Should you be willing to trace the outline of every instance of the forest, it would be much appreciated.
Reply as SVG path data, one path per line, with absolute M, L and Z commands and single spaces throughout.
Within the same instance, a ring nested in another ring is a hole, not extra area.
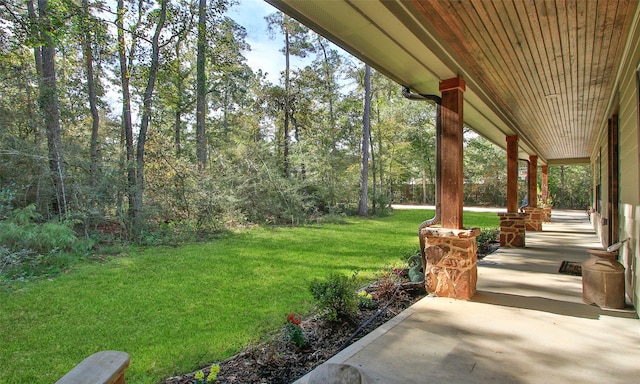
M 230 229 L 256 225 L 299 225 L 347 215 L 385 213 L 392 203 L 433 204 L 435 168 L 435 108 L 430 104 L 403 99 L 400 86 L 277 10 L 267 17 L 269 36 L 279 44 L 285 63 L 277 83 L 270 82 L 262 70 L 249 67 L 245 54 L 251 50 L 245 29 L 228 15 L 237 4 L 230 0 L 0 0 L 0 199 L 1 247 L 4 258 L 31 247 L 25 234 L 37 227 L 50 235 L 50 248 L 65 247 L 64 237 L 85 239 L 85 248 L 104 241 L 149 244 L 200 239 Z M 465 135 L 465 205 L 504 206 L 506 198 L 506 156 L 503 150 L 467 129 Z M 553 167 L 549 171 L 550 192 L 555 207 L 586 209 L 590 202 L 590 170 L 588 166 Z M 309 64 L 293 68 L 289 62 L 304 56 Z M 525 178 L 519 189 L 524 196 Z

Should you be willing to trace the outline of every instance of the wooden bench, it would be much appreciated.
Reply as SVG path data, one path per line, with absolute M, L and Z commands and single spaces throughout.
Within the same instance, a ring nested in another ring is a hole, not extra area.
M 57 382 L 57 384 L 125 384 L 124 374 L 130 362 L 130 358 L 128 354 L 124 352 L 112 351 L 101 351 L 88 357 L 75 367 Z

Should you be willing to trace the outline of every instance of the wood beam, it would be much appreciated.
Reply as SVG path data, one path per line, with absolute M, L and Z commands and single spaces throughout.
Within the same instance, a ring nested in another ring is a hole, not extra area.
M 533 208 L 537 208 L 537 162 L 538 156 L 533 155 L 529 157 L 528 178 L 528 206 Z
M 466 87 L 464 79 L 457 77 L 449 79 L 440 82 L 439 90 L 442 94 L 441 120 L 442 124 L 441 141 L 442 150 L 441 173 L 441 222 L 443 228 L 458 229 L 463 229 L 463 206 L 464 202 L 463 175 L 463 95 Z
M 506 137 L 507 147 L 507 213 L 518 213 L 518 198 L 517 194 L 518 190 L 518 136 L 516 135 Z
M 548 165 L 544 165 L 541 167 L 542 175 L 541 196 L 541 200 L 545 207 L 548 203 L 549 194 L 548 185 Z

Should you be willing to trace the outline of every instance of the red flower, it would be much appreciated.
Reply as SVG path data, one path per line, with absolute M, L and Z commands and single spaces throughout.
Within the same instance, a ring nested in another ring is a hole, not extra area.
M 287 315 L 287 322 L 288 322 L 295 325 L 300 325 L 301 323 L 301 321 L 297 318 L 295 314 L 292 313 Z

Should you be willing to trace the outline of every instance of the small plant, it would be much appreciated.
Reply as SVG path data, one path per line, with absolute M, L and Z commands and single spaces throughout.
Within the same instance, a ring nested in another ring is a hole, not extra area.
M 305 345 L 306 341 L 301 326 L 300 327 L 301 322 L 296 316 L 295 314 L 288 314 L 286 322 L 285 327 L 287 331 L 290 341 L 299 348 L 301 348 Z
M 393 276 L 386 275 L 379 281 L 378 288 L 376 292 L 376 296 L 378 300 L 382 303 L 388 301 L 396 295 L 398 288 L 394 280 Z
M 374 308 L 373 298 L 372 295 L 364 290 L 363 290 L 358 293 L 357 298 L 358 296 L 358 307 L 361 309 L 370 309 Z
M 355 316 L 358 306 L 358 302 L 355 293 L 355 274 L 350 278 L 340 274 L 331 273 L 325 281 L 314 280 L 309 287 L 312 295 L 316 301 L 320 310 L 326 310 L 325 319 L 329 321 L 338 322 L 349 321 Z
M 215 363 L 211 365 L 209 374 L 205 378 L 205 374 L 203 370 L 199 370 L 199 371 L 195 373 L 194 378 L 193 384 L 202 384 L 211 383 L 215 382 L 220 371 L 220 366 Z

